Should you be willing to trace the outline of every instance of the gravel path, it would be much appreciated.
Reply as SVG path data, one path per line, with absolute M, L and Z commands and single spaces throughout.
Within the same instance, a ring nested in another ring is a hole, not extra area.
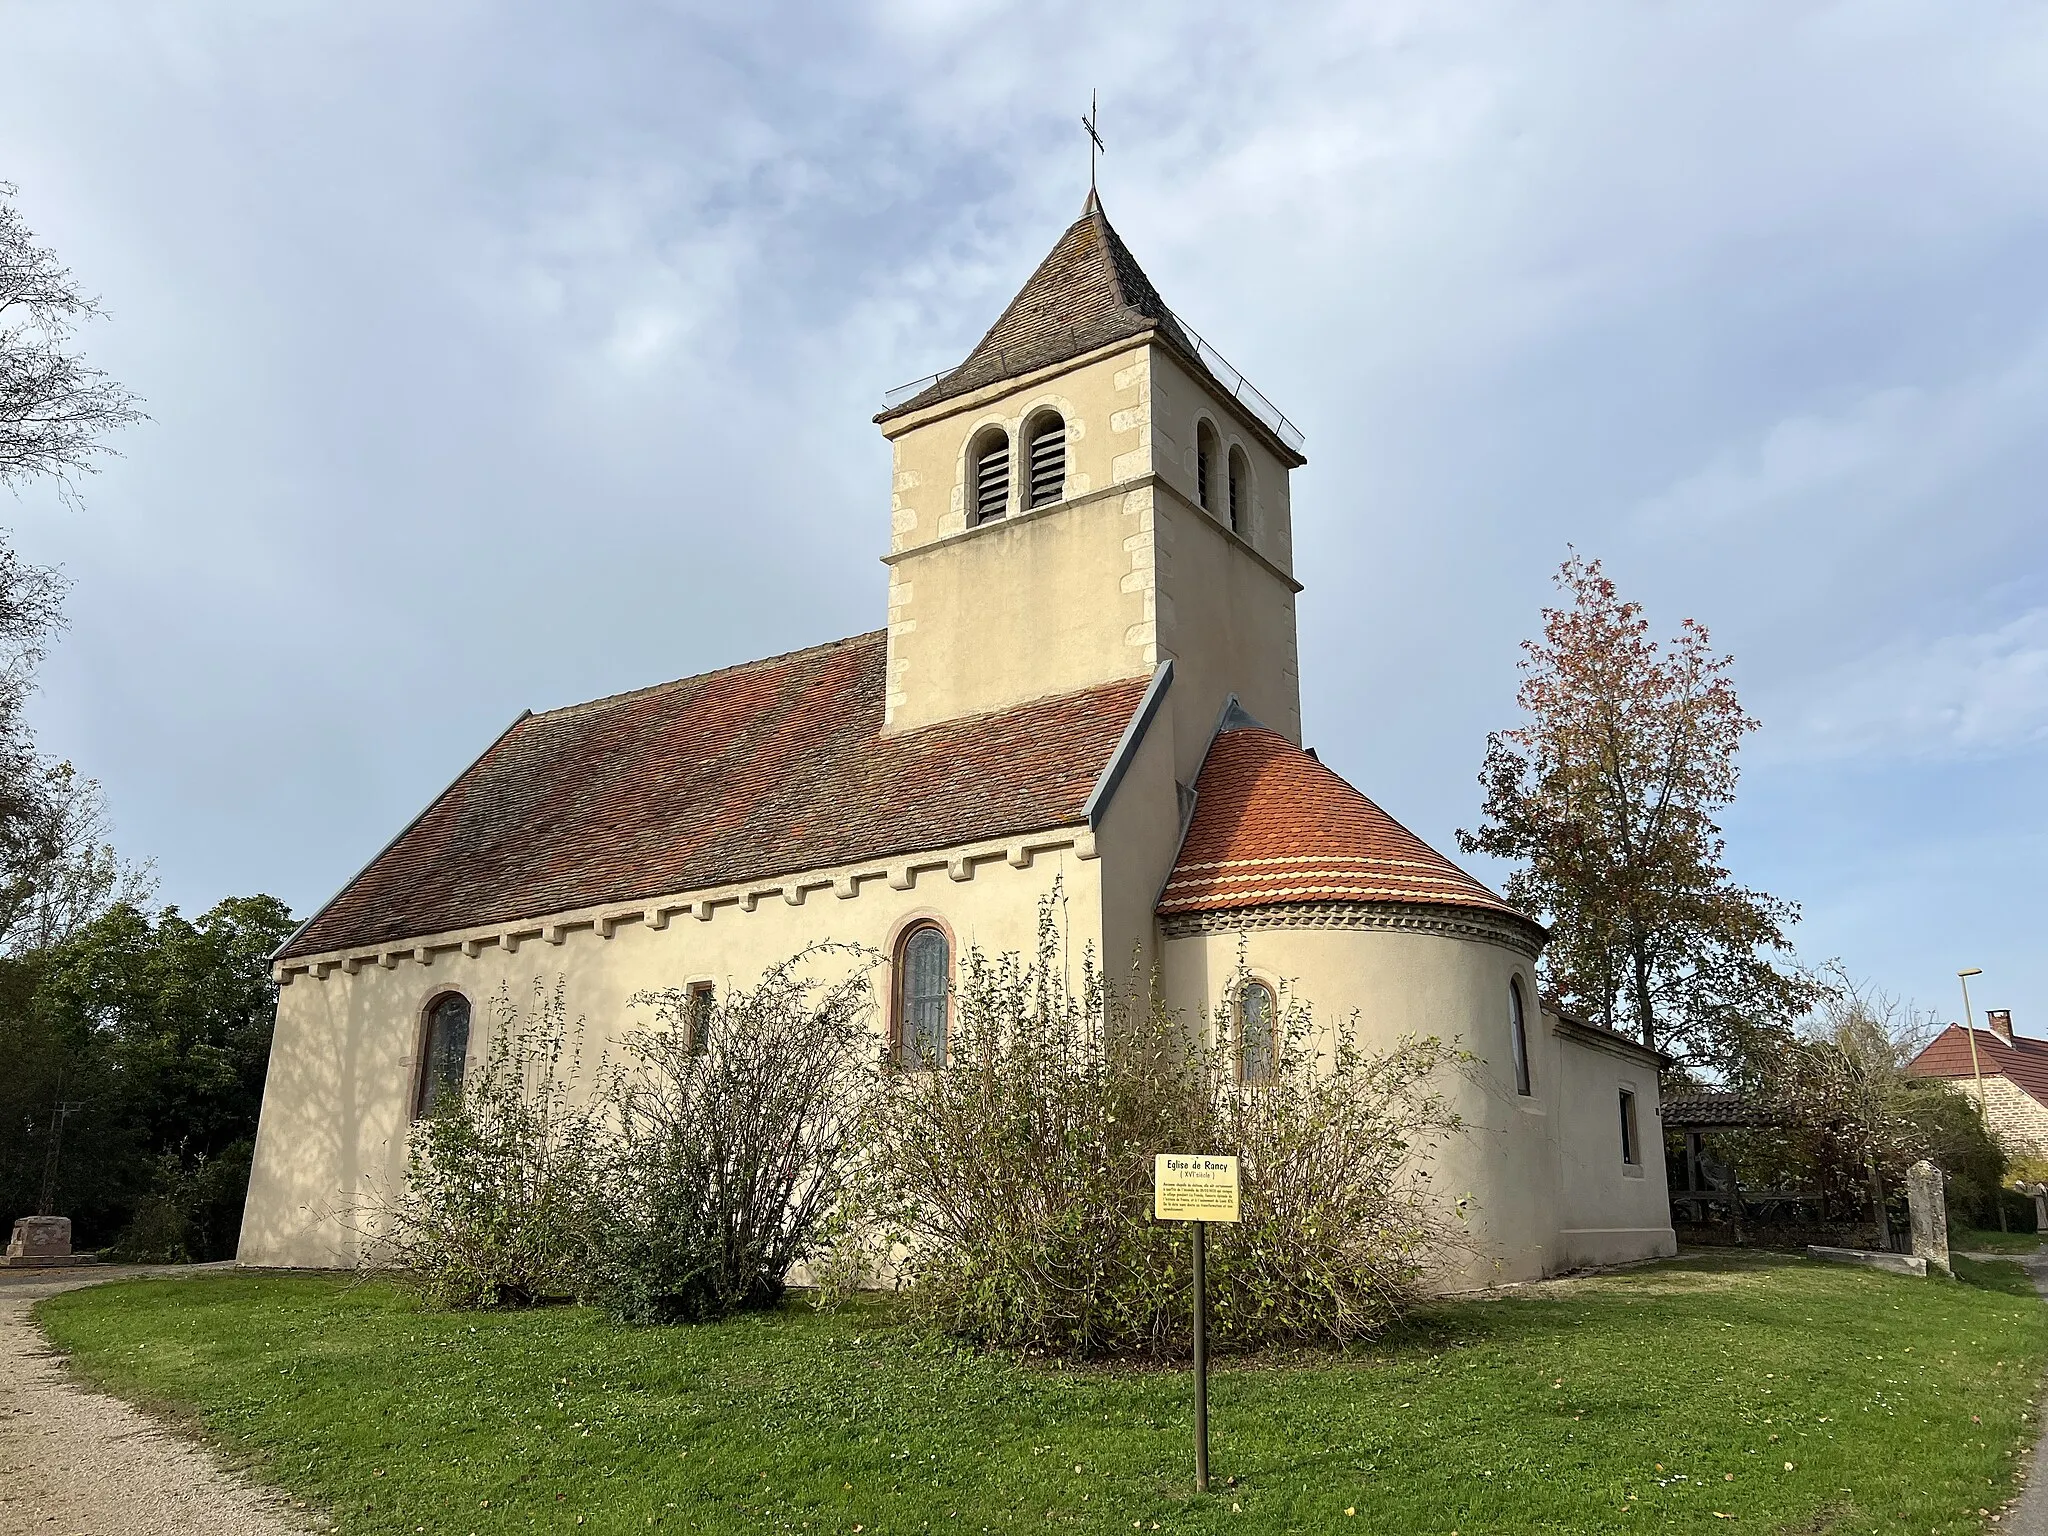
M 150 1271 L 110 1266 L 104 1269 L 0 1271 L 0 1536 L 295 1536 L 309 1529 L 283 1497 L 259 1491 L 223 1468 L 207 1453 L 126 1404 L 73 1384 L 59 1356 L 30 1319 L 30 1308 L 41 1296 Z

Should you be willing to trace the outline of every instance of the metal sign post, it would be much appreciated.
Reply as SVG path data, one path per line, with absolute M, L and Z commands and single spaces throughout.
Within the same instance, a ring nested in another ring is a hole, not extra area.
M 1208 1359 L 1206 1329 L 1206 1226 L 1210 1221 L 1237 1222 L 1239 1218 L 1239 1170 L 1237 1157 L 1190 1154 L 1159 1154 L 1155 1159 L 1155 1219 L 1191 1221 L 1193 1228 L 1193 1352 L 1194 1356 L 1196 1491 L 1207 1492 L 1210 1482 L 1208 1419 Z

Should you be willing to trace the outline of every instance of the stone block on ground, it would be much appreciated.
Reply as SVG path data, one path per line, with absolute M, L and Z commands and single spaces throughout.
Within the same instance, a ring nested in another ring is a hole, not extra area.
M 1928 1261 L 1922 1256 L 1880 1251 L 1851 1249 L 1810 1244 L 1806 1250 L 1809 1256 L 1829 1262 L 1857 1265 L 1894 1273 L 1924 1277 L 1928 1271 Z
M 71 1223 L 68 1218 L 49 1216 L 17 1217 L 5 1255 L 0 1257 L 0 1267 L 53 1267 L 92 1262 L 92 1255 L 73 1254 L 71 1243 Z

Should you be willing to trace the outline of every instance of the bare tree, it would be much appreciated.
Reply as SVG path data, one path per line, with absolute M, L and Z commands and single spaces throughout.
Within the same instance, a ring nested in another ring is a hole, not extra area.
M 53 251 L 37 244 L 13 203 L 17 187 L 0 181 L 0 485 L 17 488 L 31 478 L 52 475 L 69 495 L 73 476 L 96 472 L 98 455 L 112 453 L 107 436 L 145 417 L 135 398 L 102 371 L 88 365 L 70 344 L 80 323 L 104 313 L 97 299 L 84 293 Z

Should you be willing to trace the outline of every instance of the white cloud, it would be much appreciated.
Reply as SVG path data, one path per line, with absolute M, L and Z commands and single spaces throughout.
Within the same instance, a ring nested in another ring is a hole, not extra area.
M 1812 680 L 1800 690 L 1801 699 L 1784 701 L 1794 711 L 1783 734 L 1766 740 L 1764 753 L 1801 759 L 1854 758 L 1869 762 L 1990 757 L 2025 749 L 2048 739 L 2048 607 L 2035 607 L 1991 630 L 1893 644 Z

